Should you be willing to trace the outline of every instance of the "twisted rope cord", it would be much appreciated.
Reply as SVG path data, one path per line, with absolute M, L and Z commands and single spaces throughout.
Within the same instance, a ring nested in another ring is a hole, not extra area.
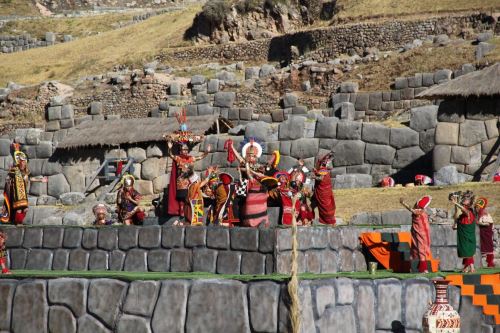
M 288 284 L 288 292 L 290 296 L 291 301 L 290 312 L 290 316 L 292 327 L 292 333 L 298 333 L 300 330 L 300 301 L 298 293 L 299 286 L 298 275 L 298 252 L 297 229 L 297 223 L 295 215 L 295 205 L 297 200 L 297 196 L 293 196 L 292 201 L 292 243 L 291 266 L 291 276 L 290 280 Z

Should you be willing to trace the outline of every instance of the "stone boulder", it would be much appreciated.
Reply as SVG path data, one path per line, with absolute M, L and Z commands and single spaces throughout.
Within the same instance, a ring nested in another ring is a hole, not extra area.
M 427 106 L 417 107 L 411 109 L 410 120 L 410 128 L 418 132 L 425 130 L 431 129 L 436 127 L 437 123 L 437 118 L 438 106 L 432 105 Z
M 459 124 L 457 123 L 439 122 L 437 125 L 435 135 L 435 141 L 436 145 L 457 145 L 459 141 Z
M 245 137 L 250 138 L 254 138 L 259 141 L 265 142 L 266 141 L 272 141 L 273 135 L 277 139 L 275 132 L 275 130 L 271 124 L 260 121 L 255 122 L 251 122 L 246 125 L 245 132 Z
M 319 151 L 319 140 L 311 138 L 303 138 L 296 140 L 292 141 L 291 152 L 291 156 L 299 159 L 303 159 L 311 157 L 315 157 Z
M 357 93 L 359 89 L 359 84 L 356 82 L 342 82 L 340 86 L 340 92 L 343 93 Z
M 495 49 L 495 45 L 488 43 L 484 42 L 480 42 L 477 46 L 475 52 L 476 61 L 477 60 L 481 60 L 482 58 L 493 50 Z
M 124 295 L 127 285 L 126 283 L 118 280 L 108 279 L 93 279 L 89 285 L 88 298 L 88 312 L 94 315 L 110 327 L 114 326 L 118 317 Z M 107 300 L 104 303 L 103 300 Z
M 260 78 L 265 77 L 276 72 L 276 70 L 274 66 L 267 64 L 265 64 L 260 68 L 259 75 Z
M 342 121 L 338 123 L 337 128 L 337 139 L 352 140 L 360 140 L 361 138 L 361 132 L 362 124 L 361 122 L 347 121 Z
M 390 141 L 390 145 L 398 149 L 408 147 L 419 145 L 419 133 L 410 128 L 391 128 Z
M 70 192 L 70 186 L 66 178 L 63 174 L 56 174 L 58 175 L 49 176 L 48 179 L 48 189 L 47 191 L 48 195 L 58 198 L 61 194 L 65 193 Z
M 214 97 L 214 106 L 219 107 L 226 108 L 230 108 L 232 107 L 235 100 L 236 96 L 234 92 L 217 92 Z
M 483 42 L 487 42 L 488 40 L 492 39 L 494 35 L 492 31 L 484 31 L 486 32 L 478 33 L 478 35 L 476 37 L 477 42 L 479 43 Z
M 90 103 L 90 115 L 99 115 L 103 113 L 103 106 L 102 102 L 99 102 L 95 101 Z
M 340 140 L 334 148 L 334 158 L 333 165 L 337 166 L 359 165 L 364 163 L 365 142 L 358 140 L 346 140 L 342 141 Z
M 85 221 L 82 215 L 75 212 L 68 212 L 63 216 L 62 223 L 63 225 L 80 226 L 85 224 Z
M 445 46 L 449 44 L 450 43 L 450 39 L 448 35 L 444 34 L 440 34 L 442 35 L 435 36 L 433 42 L 435 44 L 439 46 Z
M 206 81 L 206 80 L 205 76 L 201 75 L 193 75 L 191 78 L 191 82 L 190 80 L 191 85 L 200 85 L 205 83 Z
M 397 169 L 403 168 L 409 165 L 425 155 L 425 153 L 421 150 L 419 146 L 415 146 L 413 147 L 405 148 L 397 150 L 396 156 L 394 161 L 393 163 L 393 167 Z
M 286 93 L 282 98 L 283 107 L 286 108 L 291 108 L 297 106 L 297 101 L 298 99 L 296 95 L 292 93 Z
M 370 143 L 388 145 L 390 141 L 390 128 L 378 124 L 368 123 L 362 123 L 362 140 Z
M 334 182 L 335 188 L 367 188 L 372 186 L 372 176 L 365 174 L 346 174 L 342 175 L 336 175 Z
M 156 158 L 149 158 L 151 159 L 146 159 L 141 165 L 141 178 L 147 180 L 152 180 L 159 176 L 160 172 L 160 159 Z
M 259 74 L 260 68 L 258 67 L 247 67 L 245 70 L 245 80 L 248 80 L 255 79 L 259 78 Z
M 379 164 L 392 165 L 396 151 L 393 147 L 384 145 L 372 144 L 366 144 L 365 157 L 366 162 L 372 164 Z
M 83 202 L 85 200 L 85 196 L 83 193 L 79 192 L 67 192 L 69 193 L 64 193 L 60 195 L 61 204 L 69 206 L 73 206 Z
M 315 133 L 315 137 L 320 138 L 336 138 L 336 132 L 338 120 L 335 118 L 329 117 L 327 117 L 323 118 L 317 119 Z
M 283 122 L 279 126 L 279 140 L 293 140 L 298 139 L 303 137 L 304 133 L 306 118 L 301 116 L 294 116 Z
M 132 147 L 127 150 L 127 154 L 129 158 L 133 158 L 136 163 L 140 163 L 146 160 L 147 156 L 146 152 L 144 149 L 137 147 Z
M 485 126 L 483 121 L 471 120 L 467 120 L 460 124 L 459 138 L 458 143 L 460 146 L 464 146 L 468 147 L 482 142 L 488 139 Z
M 246 299 L 246 288 L 240 281 L 223 280 L 199 280 L 194 282 L 190 291 L 187 307 L 186 332 L 220 332 L 231 333 L 250 332 L 250 327 L 248 316 L 243 314 L 248 313 L 248 307 Z M 206 305 L 207 299 L 211 299 L 211 311 L 206 311 Z M 217 316 L 212 315 L 217 312 Z
M 453 73 L 451 70 L 447 69 L 443 69 L 435 72 L 434 77 L 434 81 L 437 85 L 438 84 L 451 80 L 452 75 Z
M 434 184 L 438 186 L 443 185 L 451 185 L 458 184 L 459 180 L 458 173 L 456 167 L 452 165 L 448 165 L 448 166 L 443 167 L 436 172 L 434 174 Z

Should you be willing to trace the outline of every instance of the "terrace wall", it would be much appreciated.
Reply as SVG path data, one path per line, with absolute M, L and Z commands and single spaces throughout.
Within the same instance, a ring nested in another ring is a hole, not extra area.
M 166 61 L 171 61 L 201 59 L 254 60 L 258 59 L 274 61 L 291 60 L 291 47 L 296 46 L 301 54 L 318 49 L 322 49 L 322 53 L 326 60 L 347 52 L 351 49 L 363 49 L 369 47 L 376 47 L 382 50 L 397 49 L 416 39 L 422 39 L 429 35 L 444 34 L 457 35 L 467 28 L 473 28 L 477 30 L 490 29 L 494 26 L 483 22 L 484 16 L 480 14 L 453 16 L 431 18 L 426 20 L 406 21 L 391 21 L 380 23 L 364 23 L 330 27 L 299 32 L 267 39 L 263 39 L 242 43 L 232 43 L 202 47 L 188 48 L 159 55 L 159 60 Z
M 433 167 L 436 171 L 447 166 L 455 166 L 458 172 L 462 172 L 474 176 L 475 180 L 478 180 L 494 171 L 495 161 L 500 149 L 499 131 L 500 103 L 500 97 L 482 98 L 476 98 L 472 97 L 467 99 L 446 99 L 440 103 L 437 117 L 438 121 L 435 134 L 435 146 L 433 152 Z
M 103 279 L 57 278 L 48 280 L 40 279 L 19 280 L 15 279 L 0 279 L 0 289 L 2 296 L 0 303 L 0 330 L 18 333 L 74 332 L 117 333 L 139 332 L 143 333 L 184 332 L 224 332 L 228 333 L 291 332 L 289 316 L 289 296 L 284 282 L 264 281 L 243 282 L 234 280 L 212 279 L 145 281 L 128 282 L 116 279 Z M 422 330 L 422 317 L 435 293 L 431 282 L 424 278 L 401 280 L 391 278 L 387 279 L 365 280 L 339 278 L 300 281 L 299 294 L 301 305 L 301 332 L 387 332 L 402 331 L 414 333 Z M 494 327 L 492 319 L 483 315 L 480 308 L 472 305 L 469 297 L 461 297 L 458 287 L 450 286 L 448 290 L 450 303 L 461 315 L 461 332 L 493 332 Z
M 291 256 L 291 230 L 283 228 L 268 229 L 205 227 L 168 227 L 164 226 L 80 228 L 76 227 L 42 226 L 38 227 L 3 227 L 9 237 L 7 245 L 11 269 L 68 270 L 73 271 L 90 270 L 173 272 L 192 272 L 196 271 L 223 274 L 254 274 L 289 273 Z M 299 272 L 328 273 L 362 271 L 367 271 L 367 257 L 359 242 L 359 235 L 364 232 L 374 232 L 372 227 L 346 227 L 330 228 L 320 227 L 299 228 L 298 238 L 299 244 Z M 444 226 L 432 225 L 431 230 L 432 249 L 433 255 L 441 260 L 440 269 L 445 270 L 453 270 L 462 266 L 461 260 L 456 253 L 456 233 L 450 225 Z M 382 222 L 388 225 L 399 223 L 409 223 L 410 217 L 404 211 L 381 214 Z M 409 231 L 410 225 L 382 229 L 374 231 L 387 232 Z M 477 249 L 476 258 L 477 267 L 481 265 L 480 253 Z

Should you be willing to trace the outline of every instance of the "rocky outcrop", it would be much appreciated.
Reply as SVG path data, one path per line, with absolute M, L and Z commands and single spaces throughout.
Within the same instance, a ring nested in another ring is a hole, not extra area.
M 224 1 L 211 1 L 204 5 L 203 10 L 195 18 L 192 26 L 186 33 L 185 37 L 200 42 L 226 43 L 230 41 L 244 41 L 270 37 L 280 34 L 292 32 L 301 27 L 306 26 L 321 18 L 327 18 L 332 16 L 334 8 L 334 1 L 315 0 L 293 1 L 282 1 L 268 0 L 261 3 L 250 0 L 240 0 L 231 5 Z

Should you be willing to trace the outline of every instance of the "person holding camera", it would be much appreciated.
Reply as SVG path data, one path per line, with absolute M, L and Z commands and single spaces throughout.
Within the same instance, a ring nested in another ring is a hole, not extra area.
M 449 198 L 456 208 L 455 219 L 455 225 L 452 227 L 457 230 L 457 248 L 458 256 L 463 259 L 463 267 L 462 272 L 467 273 L 471 273 L 475 272 L 474 263 L 474 255 L 476 251 L 475 219 L 473 208 L 474 197 L 471 191 L 464 192 L 466 193 L 451 194 Z

